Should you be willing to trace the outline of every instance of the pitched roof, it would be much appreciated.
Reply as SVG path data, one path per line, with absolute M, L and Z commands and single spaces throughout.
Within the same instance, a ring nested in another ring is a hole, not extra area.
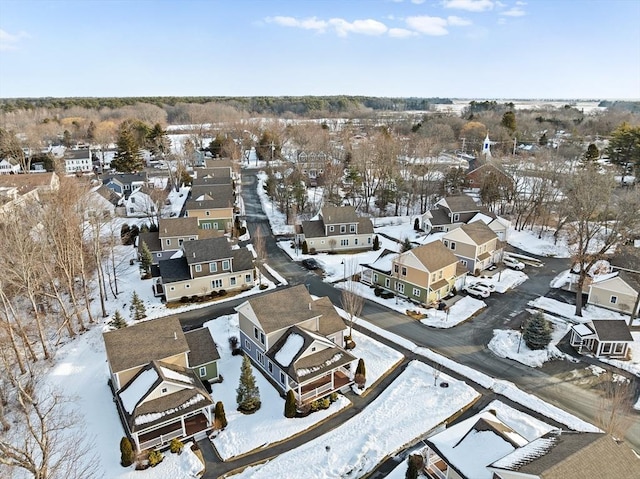
M 64 152 L 64 159 L 91 159 L 91 149 L 79 149 L 75 150 L 67 149 Z
M 225 178 L 228 184 L 230 182 L 231 174 L 231 168 L 228 166 L 208 166 L 205 168 L 196 168 L 193 170 L 197 173 L 197 178 L 194 178 L 194 181 L 203 178 Z
M 637 477 L 640 469 L 640 459 L 626 444 L 617 442 L 610 436 L 603 433 L 596 433 L 565 431 L 556 430 L 546 434 L 540 438 L 498 460 L 491 464 L 491 468 L 520 472 L 524 474 L 536 475 L 544 479 L 583 479 L 587 477 L 628 478 Z
M 185 338 L 189 347 L 189 351 L 188 355 L 189 365 L 192 368 L 202 365 L 221 359 L 215 343 L 208 328 L 198 328 L 185 333 Z
M 14 187 L 18 189 L 18 193 L 21 195 L 38 188 L 49 188 L 53 180 L 54 175 L 58 176 L 54 173 L 30 173 L 27 174 L 0 175 L 0 187 Z
M 370 219 L 366 217 L 361 217 L 357 215 L 355 207 L 351 206 L 342 206 L 338 207 L 332 206 L 323 206 L 321 209 L 320 220 L 302 221 L 302 229 L 306 237 L 310 238 L 325 237 L 326 235 L 325 225 L 350 224 L 357 223 L 357 234 L 369 234 L 373 233 L 373 225 Z
M 165 218 L 159 220 L 159 234 L 160 238 L 191 235 L 198 235 L 198 219 L 195 217 L 180 217 L 178 218 Z
M 191 279 L 191 274 L 189 266 L 186 259 L 183 257 L 164 260 L 159 261 L 158 266 L 163 284 L 166 284 Z
M 162 250 L 161 241 L 158 232 L 147 232 L 145 233 L 139 233 L 137 240 L 138 247 L 141 247 L 142 243 L 146 243 L 147 246 L 151 252 L 158 252 Z
M 252 269 L 254 265 L 254 258 L 252 254 L 248 249 L 244 248 L 231 250 L 233 260 L 232 261 L 232 271 L 236 272 L 245 271 Z
M 305 237 L 310 238 L 316 238 L 326 236 L 326 234 L 322 220 L 312 220 L 310 221 L 302 221 L 301 226 Z
M 476 222 L 468 224 L 462 225 L 460 228 L 478 245 L 480 245 L 497 238 L 497 236 L 495 232 L 485 224 L 482 222 Z
M 213 209 L 230 208 L 234 206 L 233 200 L 225 197 L 214 197 L 212 198 L 205 195 L 200 197 L 205 198 L 201 200 L 187 200 L 185 205 L 186 211 Z
M 430 216 L 429 220 L 431 224 L 435 226 L 440 225 L 451 224 L 451 220 L 446 212 L 443 208 L 436 208 L 429 210 Z
M 114 190 L 110 189 L 103 184 L 98 187 L 94 191 L 98 194 L 114 205 L 114 206 L 118 204 L 121 198 Z
M 194 264 L 230 258 L 232 257 L 231 246 L 226 237 L 219 237 L 185 242 L 183 244 L 184 256 L 188 264 Z
M 103 333 L 107 357 L 112 371 L 119 372 L 144 365 L 154 360 L 160 360 L 188 351 L 188 346 L 177 317 L 170 316 L 142 322 L 125 328 Z
M 321 215 L 325 224 L 339 224 L 356 222 L 359 218 L 357 214 L 354 206 L 330 206 L 326 205 L 321 208 Z
M 441 200 L 453 213 L 468 212 L 474 212 L 479 210 L 479 207 L 471 197 L 467 195 L 457 195 L 453 196 L 446 197 Z
M 628 341 L 632 343 L 633 339 L 625 320 L 593 320 L 590 322 L 600 341 Z
M 431 272 L 436 271 L 450 265 L 458 262 L 458 258 L 440 241 L 434 241 L 408 251 L 399 256 L 408 255 L 413 255 Z M 402 263 L 401 257 L 398 263 Z
M 141 172 L 139 173 L 124 173 L 103 175 L 102 180 L 103 184 L 108 184 L 112 180 L 117 181 L 123 184 L 130 184 L 134 182 L 146 182 L 148 178 L 146 172 Z

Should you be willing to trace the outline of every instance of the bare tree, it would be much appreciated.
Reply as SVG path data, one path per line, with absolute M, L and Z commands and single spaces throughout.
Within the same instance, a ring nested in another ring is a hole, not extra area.
M 364 298 L 357 293 L 357 287 L 358 283 L 352 280 L 357 271 L 357 266 L 355 261 L 345 260 L 344 267 L 347 274 L 345 281 L 344 289 L 342 289 L 341 295 L 342 309 L 348 314 L 349 336 L 351 338 L 352 334 L 353 325 L 357 318 L 361 314 L 364 304 Z
M 596 425 L 605 432 L 619 439 L 623 439 L 629 427 L 634 423 L 632 407 L 635 394 L 635 388 L 634 383 L 623 377 L 608 372 L 600 376 L 601 381 L 600 384 L 603 390 L 603 394 L 598 405 L 598 413 L 596 419 Z
M 262 280 L 261 267 L 266 259 L 266 247 L 265 238 L 262 232 L 261 226 L 259 224 L 255 231 L 253 239 L 253 245 L 256 256 L 256 265 L 258 273 L 259 283 L 262 284 Z

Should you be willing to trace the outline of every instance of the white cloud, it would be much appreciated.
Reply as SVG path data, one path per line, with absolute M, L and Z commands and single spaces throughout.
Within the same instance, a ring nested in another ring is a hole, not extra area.
M 518 7 L 514 7 L 506 11 L 500 13 L 500 15 L 514 17 L 520 17 L 526 15 L 525 11 Z
M 400 38 L 405 38 L 418 35 L 417 34 L 417 33 L 413 31 L 402 28 L 390 28 L 388 32 L 389 37 Z
M 448 15 L 447 20 L 448 25 L 453 26 L 468 26 L 472 24 L 470 20 L 455 16 L 449 16 Z
M 493 9 L 495 3 L 491 0 L 444 0 L 442 5 L 446 8 L 464 10 L 472 12 L 481 12 Z
M 420 33 L 433 36 L 438 36 L 447 35 L 448 31 L 446 28 L 447 24 L 447 20 L 439 17 L 423 16 L 416 16 L 414 17 L 408 17 L 406 20 L 407 25 L 414 30 Z
M 527 3 L 523 1 L 517 1 L 516 0 L 515 5 L 519 6 L 523 6 L 527 5 Z
M 354 33 L 368 35 L 381 35 L 387 32 L 388 28 L 382 23 L 373 19 L 357 20 L 350 22 L 340 18 L 333 18 L 328 21 L 329 25 L 333 26 L 339 36 L 346 36 L 350 33 Z
M 327 27 L 327 22 L 320 20 L 315 17 L 311 17 L 306 19 L 297 19 L 293 17 L 283 16 L 278 16 L 274 17 L 268 17 L 264 20 L 269 23 L 274 23 L 282 26 L 300 28 L 302 29 L 313 30 L 320 32 L 324 32 Z
M 411 0 L 411 3 L 418 5 L 422 4 L 426 1 L 424 0 Z
M 19 42 L 24 38 L 28 38 L 30 36 L 24 32 L 20 32 L 16 34 L 12 34 L 0 28 L 0 51 L 17 50 Z

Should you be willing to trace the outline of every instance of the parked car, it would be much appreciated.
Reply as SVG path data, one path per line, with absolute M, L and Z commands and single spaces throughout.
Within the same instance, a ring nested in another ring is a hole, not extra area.
M 475 283 L 474 282 L 474 286 L 488 290 L 491 293 L 495 291 L 495 285 L 492 283 L 485 281 L 479 281 Z
M 521 271 L 524 269 L 525 265 L 521 262 L 513 257 L 505 256 L 503 259 L 503 264 L 508 267 L 516 270 Z
M 321 268 L 320 264 L 315 259 L 311 258 L 306 258 L 308 259 L 303 259 L 301 263 L 306 269 L 311 270 L 316 270 Z
M 470 295 L 475 297 L 486 298 L 490 296 L 490 292 L 489 290 L 485 288 L 479 287 L 477 285 L 473 284 L 474 285 L 469 285 L 465 287 L 465 291 Z

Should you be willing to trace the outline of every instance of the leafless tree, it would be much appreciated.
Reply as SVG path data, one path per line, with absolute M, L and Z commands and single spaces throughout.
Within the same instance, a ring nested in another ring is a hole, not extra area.
M 349 336 L 352 336 L 353 325 L 361 313 L 364 305 L 364 298 L 357 293 L 357 282 L 353 281 L 353 277 L 357 272 L 357 266 L 355 261 L 345 259 L 344 267 L 347 274 L 345 281 L 344 287 L 341 292 L 342 309 L 348 314 Z
M 600 376 L 601 381 L 600 384 L 603 390 L 603 394 L 598 405 L 598 413 L 596 419 L 596 425 L 605 432 L 619 439 L 623 439 L 627 431 L 634 421 L 634 416 L 632 408 L 635 390 L 634 383 L 621 376 L 615 375 L 608 371 L 607 373 Z
M 265 239 L 260 225 L 256 228 L 253 240 L 253 246 L 256 256 L 256 265 L 258 273 L 259 283 L 262 284 L 262 279 L 261 268 L 263 264 L 266 259 L 266 244 Z

